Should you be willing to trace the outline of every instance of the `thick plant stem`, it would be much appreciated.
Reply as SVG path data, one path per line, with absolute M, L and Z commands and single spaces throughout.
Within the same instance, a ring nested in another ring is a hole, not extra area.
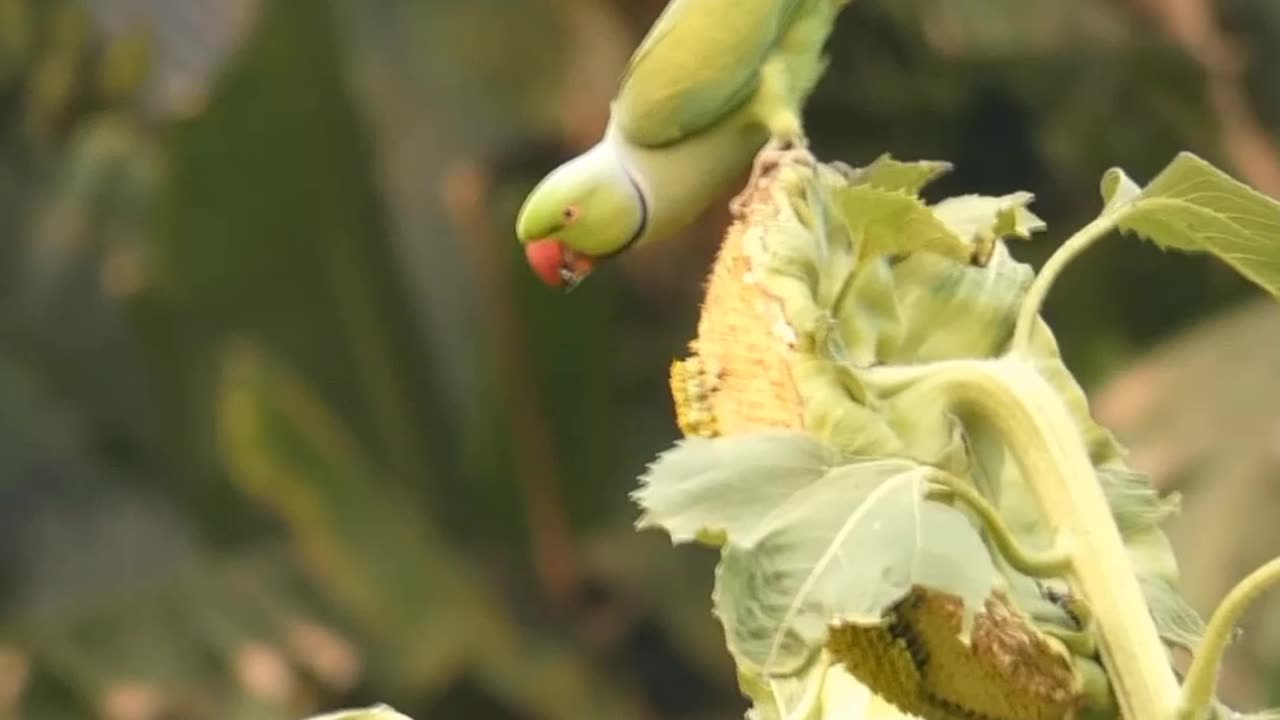
M 1237 622 L 1258 596 L 1280 580 L 1280 558 L 1276 558 L 1256 570 L 1233 587 L 1214 612 L 1208 624 L 1202 641 L 1188 670 L 1183 687 L 1181 704 L 1178 713 L 1178 720 L 1200 720 L 1205 717 L 1213 700 L 1220 664 Z
M 1065 548 L 1070 560 L 1068 581 L 1093 609 L 1103 661 L 1126 720 L 1173 720 L 1179 704 L 1179 687 L 1144 598 L 1130 558 L 1073 419 L 1054 389 L 1026 362 L 1012 357 L 999 360 L 958 360 L 906 367 L 884 367 L 865 372 L 864 378 L 886 391 L 918 391 L 949 399 L 950 410 L 964 417 L 988 423 L 1001 435 L 1037 499 L 1059 547 Z
M 1017 353 L 1028 348 L 1036 322 L 1048 293 L 1056 279 L 1069 264 L 1097 241 L 1114 229 L 1117 215 L 1113 212 L 1108 212 L 1095 219 L 1071 237 L 1053 253 L 1035 277 L 1022 302 L 1016 322 L 1012 343 L 1012 352 Z

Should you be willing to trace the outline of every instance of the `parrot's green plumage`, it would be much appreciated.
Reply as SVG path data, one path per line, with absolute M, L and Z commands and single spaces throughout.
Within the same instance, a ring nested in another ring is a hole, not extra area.
M 630 60 L 610 109 L 610 120 L 600 143 L 552 171 L 528 196 L 517 220 L 517 233 L 535 273 L 552 286 L 573 285 L 604 258 L 672 234 L 689 224 L 748 167 L 762 147 L 805 146 L 801 110 L 826 66 L 824 46 L 839 12 L 851 0 L 671 0 Z

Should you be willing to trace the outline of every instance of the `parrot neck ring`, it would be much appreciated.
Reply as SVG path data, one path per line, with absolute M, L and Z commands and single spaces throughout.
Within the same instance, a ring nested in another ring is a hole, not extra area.
M 650 218 L 650 208 L 645 194 L 630 172 L 624 172 L 625 176 L 632 188 L 638 201 L 639 217 L 638 223 L 633 233 L 627 241 L 617 249 L 611 252 L 595 256 L 594 260 L 598 261 L 608 259 L 620 255 L 635 245 L 644 234 L 648 227 Z

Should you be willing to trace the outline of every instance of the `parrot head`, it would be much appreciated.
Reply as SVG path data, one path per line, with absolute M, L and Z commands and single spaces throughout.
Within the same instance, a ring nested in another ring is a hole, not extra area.
M 635 243 L 642 235 L 647 223 L 647 206 L 643 194 L 617 155 L 607 144 L 601 143 L 587 152 L 568 161 L 551 172 L 530 193 L 519 213 L 516 230 L 530 266 L 537 277 L 552 287 L 570 289 L 592 272 L 600 261 L 620 253 Z

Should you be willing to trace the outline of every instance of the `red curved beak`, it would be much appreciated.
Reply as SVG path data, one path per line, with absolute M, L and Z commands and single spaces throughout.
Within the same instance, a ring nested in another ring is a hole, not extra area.
M 545 284 L 551 287 L 569 289 L 573 287 L 594 270 L 595 260 L 588 256 L 576 253 L 566 248 L 557 240 L 553 238 L 531 241 L 525 247 L 526 258 L 532 271 Z

